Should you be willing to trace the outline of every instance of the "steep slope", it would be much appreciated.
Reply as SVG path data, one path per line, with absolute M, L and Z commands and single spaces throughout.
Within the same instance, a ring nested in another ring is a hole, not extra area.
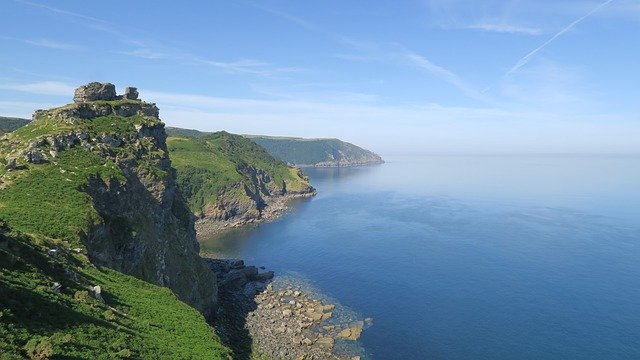
M 30 120 L 26 119 L 11 117 L 4 117 L 0 116 L 0 134 L 10 132 L 15 130 L 23 126 L 24 126 L 30 122 Z
M 368 150 L 363 149 L 355 145 L 336 139 L 312 139 L 281 137 L 257 136 L 248 135 L 249 138 L 261 146 L 273 156 L 287 163 L 299 166 L 348 166 L 374 164 L 378 164 L 384 162 L 380 156 Z
M 164 359 L 227 359 L 228 353 L 201 314 L 178 299 L 170 290 L 103 267 L 93 267 L 84 254 L 69 250 L 69 243 L 40 236 L 34 237 L 10 231 L 4 224 L 0 225 L 0 316 L 0 359 L 63 359 L 123 359 L 127 358 Z M 100 295 L 93 289 L 95 285 L 100 285 Z
M 9 346 L 16 351 L 31 335 L 47 336 L 50 342 L 58 341 L 57 334 L 64 334 L 63 344 L 73 343 L 72 349 L 54 344 L 54 351 L 72 353 L 94 338 L 108 342 L 110 336 L 124 344 L 140 342 L 133 351 L 138 354 L 173 354 L 181 358 L 179 349 L 194 341 L 198 346 L 192 350 L 202 355 L 207 347 L 215 357 L 226 352 L 203 317 L 179 302 L 170 292 L 155 285 L 167 287 L 181 300 L 193 306 L 206 316 L 211 316 L 216 304 L 217 289 L 214 275 L 204 264 L 199 256 L 192 216 L 177 187 L 166 147 L 164 125 L 159 119 L 157 106 L 137 100 L 137 92 L 129 90 L 124 97 L 116 95 L 112 84 L 93 83 L 76 90 L 75 103 L 49 110 L 37 110 L 32 122 L 0 138 L 0 217 L 7 229 L 0 245 L 4 262 L 0 261 L 2 300 L 2 330 L 12 341 Z M 102 286 L 106 304 L 78 310 L 85 295 L 76 293 L 89 286 Z M 88 326 L 92 335 L 85 338 L 71 330 Z M 20 310 L 17 304 L 25 301 L 35 307 Z M 98 310 L 105 311 L 104 316 L 109 324 L 96 318 Z M 51 259 L 42 252 L 53 248 Z M 147 339 L 156 335 L 165 342 Z M 49 313 L 42 304 L 56 309 Z M 124 273 L 151 283 L 147 284 Z M 127 335 L 116 336 L 119 330 Z M 62 285 L 59 290 L 52 281 Z
M 217 132 L 198 137 L 179 136 L 169 137 L 167 141 L 171 160 L 177 172 L 178 183 L 188 200 L 191 211 L 202 219 L 212 221 L 226 221 L 230 220 L 247 221 L 268 217 L 272 210 L 278 207 L 283 200 L 291 197 L 310 196 L 316 192 L 309 184 L 308 179 L 297 169 L 288 166 L 272 157 L 263 149 L 244 137 L 223 132 Z
M 293 166 L 303 167 L 307 166 L 330 167 L 365 165 L 385 163 L 383 159 L 375 153 L 339 139 L 313 139 L 251 135 L 243 135 L 262 147 L 273 157 Z M 211 133 L 196 130 L 171 127 L 167 127 L 167 135 L 172 136 L 201 138 Z

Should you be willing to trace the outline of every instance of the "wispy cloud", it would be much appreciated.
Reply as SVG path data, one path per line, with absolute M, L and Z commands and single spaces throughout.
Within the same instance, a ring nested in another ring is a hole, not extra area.
M 131 51 L 119 52 L 129 56 L 152 60 L 166 60 L 188 62 L 218 69 L 226 73 L 233 74 L 241 74 L 254 75 L 264 77 L 275 77 L 287 73 L 294 73 L 303 71 L 303 69 L 295 67 L 279 67 L 273 64 L 267 62 L 254 59 L 241 59 L 230 61 L 223 61 L 216 59 L 205 58 L 177 49 L 170 49 L 164 48 L 158 49 L 151 47 L 141 47 Z M 135 45 L 142 45 L 138 41 Z
M 469 96 L 477 100 L 488 101 L 487 97 L 476 90 L 470 85 L 463 80 L 460 76 L 445 68 L 437 65 L 432 62 L 424 56 L 409 52 L 403 56 L 412 64 L 428 71 L 435 76 L 454 86 Z
M 519 34 L 534 35 L 538 35 L 542 34 L 542 30 L 538 28 L 522 26 L 499 23 L 482 22 L 482 23 L 473 24 L 468 26 L 469 29 L 479 30 L 489 32 L 508 33 Z
M 20 83 L 8 83 L 0 84 L 0 89 L 5 90 L 9 90 L 34 94 L 61 96 L 69 97 L 74 91 L 74 87 L 66 83 L 54 81 L 40 81 L 42 82 Z
M 230 62 L 226 62 L 199 58 L 195 58 L 195 61 L 213 67 L 217 68 L 229 73 L 236 74 L 246 74 L 257 75 L 267 77 L 274 77 L 286 73 L 291 73 L 303 71 L 302 69 L 293 67 L 278 67 L 266 62 L 250 59 L 242 59 Z
M 34 39 L 32 40 L 28 39 L 24 41 L 25 43 L 36 46 L 60 50 L 80 50 L 82 47 L 75 45 L 66 43 L 47 39 Z
M 78 21 L 85 26 L 98 30 L 122 37 L 126 35 L 114 24 L 108 21 L 98 18 L 56 7 L 46 4 L 24 0 L 13 0 L 19 3 L 33 7 L 43 9 L 57 15 L 62 15 Z
M 302 27 L 312 31 L 320 31 L 322 30 L 311 22 L 296 16 L 283 11 L 277 10 L 254 2 L 250 2 L 251 5 L 261 10 L 272 14 L 287 20 L 296 24 Z
M 541 45 L 536 48 L 523 57 L 504 75 L 507 76 L 513 73 L 518 70 L 529 62 L 537 53 L 550 44 L 559 37 L 563 35 L 572 29 L 578 24 L 604 7 L 614 1 L 612 0 L 608 0 L 602 3 L 601 3 L 586 14 L 566 26 L 546 41 Z
M 396 106 L 374 101 L 353 101 L 349 99 L 341 101 L 310 99 L 293 96 L 285 98 L 267 100 L 213 97 L 194 94 L 148 91 L 141 89 L 142 97 L 158 103 L 162 117 L 169 125 L 198 129 L 206 131 L 224 130 L 237 133 L 313 137 L 338 137 L 381 152 L 410 152 L 418 150 L 427 153 L 563 153 L 607 153 L 638 152 L 637 141 L 640 131 L 637 126 L 611 120 L 620 118 L 619 114 L 598 114 L 580 115 L 555 112 L 504 110 L 493 107 L 475 108 L 441 106 L 437 104 L 406 104 Z M 394 126 L 389 127 L 389 119 L 394 119 Z M 400 136 L 404 141 L 398 143 Z

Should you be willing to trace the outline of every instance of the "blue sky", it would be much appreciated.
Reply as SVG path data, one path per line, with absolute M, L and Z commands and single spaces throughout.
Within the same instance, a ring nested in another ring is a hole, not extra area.
M 143 99 L 157 103 L 166 124 L 203 130 L 225 130 L 236 133 L 342 138 L 384 154 L 423 153 L 503 153 L 640 154 L 640 0 L 580 1 L 471 1 L 467 0 L 377 1 L 212 1 L 188 2 L 120 1 L 103 2 L 2 0 L 0 7 L 3 25 L 0 35 L 0 115 L 29 117 L 33 110 L 70 103 L 74 87 L 92 81 L 113 82 L 121 92 L 125 86 L 137 86 Z

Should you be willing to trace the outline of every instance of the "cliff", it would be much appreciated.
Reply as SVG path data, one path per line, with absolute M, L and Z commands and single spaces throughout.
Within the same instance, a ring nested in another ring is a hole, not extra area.
M 269 155 L 266 151 L 244 137 L 223 132 L 216 132 L 199 137 L 181 136 L 173 136 L 168 139 L 169 153 L 177 173 L 178 183 L 188 201 L 191 210 L 200 220 L 218 222 L 244 222 L 269 218 L 283 206 L 282 201 L 294 197 L 313 196 L 315 192 L 308 180 L 298 169 L 290 167 Z
M 0 141 L 0 219 L 6 228 L 2 255 L 14 263 L 2 263 L 3 298 L 7 288 L 32 300 L 28 294 L 39 289 L 37 283 L 11 284 L 7 280 L 24 270 L 41 275 L 52 288 L 35 298 L 47 297 L 72 312 L 76 307 L 74 290 L 97 284 L 104 286 L 109 307 L 124 314 L 131 310 L 139 310 L 145 300 L 126 295 L 137 291 L 150 296 L 149 303 L 167 307 L 196 323 L 195 328 L 209 330 L 209 338 L 204 342 L 211 348 L 224 349 L 203 319 L 195 317 L 159 288 L 131 279 L 124 273 L 170 290 L 179 298 L 209 318 L 216 308 L 217 290 L 215 277 L 199 256 L 192 215 L 177 186 L 166 143 L 166 134 L 155 105 L 138 100 L 136 88 L 129 88 L 123 96 L 116 95 L 113 84 L 92 83 L 77 89 L 73 104 L 52 109 L 35 111 L 32 122 L 2 137 Z M 189 326 L 179 330 L 183 325 L 177 320 L 161 330 L 190 332 Z M 142 314 L 141 319 L 154 319 L 162 329 L 160 314 Z M 47 248 L 51 257 L 63 254 L 64 263 L 60 264 L 42 254 Z M 24 248 L 28 248 L 34 261 L 24 258 Z M 138 351 L 142 353 L 149 350 L 143 343 Z M 49 284 L 54 280 L 60 287 Z M 14 327 L 24 326 L 18 321 Z
M 385 163 L 379 155 L 350 143 L 337 139 L 314 139 L 252 135 L 242 135 L 257 144 L 275 158 L 295 167 L 307 167 L 311 166 L 324 167 L 339 167 L 378 164 Z M 168 127 L 166 132 L 171 136 L 183 136 L 199 138 L 207 136 L 209 133 L 196 130 Z
M 273 156 L 287 163 L 297 166 L 336 167 L 376 164 L 384 163 L 383 159 L 378 155 L 368 150 L 359 147 L 350 143 L 342 141 L 338 139 L 311 139 L 284 137 L 275 137 L 246 135 L 252 140 L 262 147 Z

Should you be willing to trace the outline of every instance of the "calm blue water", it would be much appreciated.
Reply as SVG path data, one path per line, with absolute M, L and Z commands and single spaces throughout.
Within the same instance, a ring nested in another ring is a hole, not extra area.
M 379 166 L 343 169 L 306 169 L 319 193 L 316 198 L 298 203 L 281 219 L 255 228 L 235 231 L 204 243 L 204 248 L 215 249 L 282 273 L 292 270 L 310 279 L 315 286 L 363 316 L 374 318 L 374 325 L 364 332 L 360 342 L 373 359 L 640 359 L 640 158 L 460 157 L 389 158 L 389 163 Z

